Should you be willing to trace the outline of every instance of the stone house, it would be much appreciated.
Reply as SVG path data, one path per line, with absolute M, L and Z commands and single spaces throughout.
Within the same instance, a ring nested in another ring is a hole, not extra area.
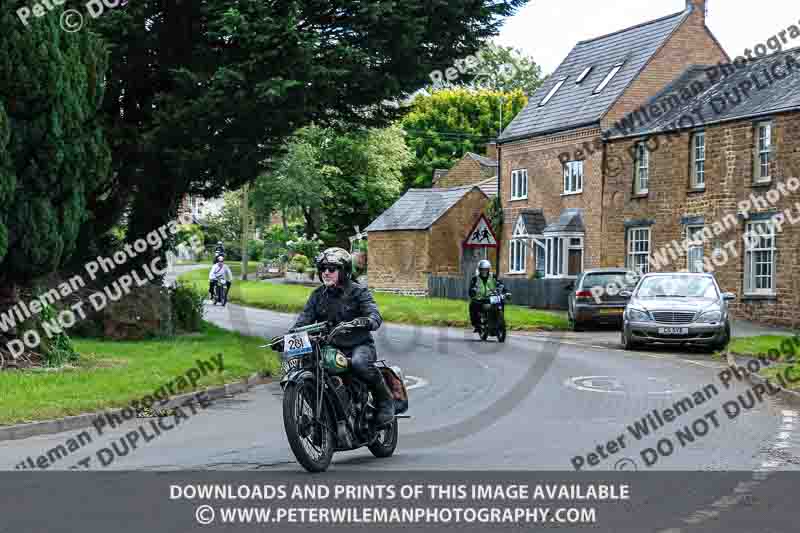
M 496 143 L 489 143 L 486 150 L 488 155 L 482 156 L 468 151 L 450 170 L 435 170 L 432 186 L 439 188 L 445 188 L 458 187 L 488 182 L 485 186 L 495 185 L 495 190 L 491 196 L 496 196 L 496 181 L 497 173 L 498 163 L 496 157 Z
M 667 86 L 643 107 L 655 109 L 692 86 L 695 97 L 650 120 L 629 120 L 630 129 L 609 136 L 605 156 L 616 163 L 606 173 L 602 199 L 604 247 L 601 251 L 601 264 L 625 265 L 645 271 L 713 271 L 723 290 L 738 294 L 731 308 L 737 317 L 796 327 L 800 318 L 800 270 L 797 266 L 800 247 L 800 89 L 800 47 L 733 67 L 722 68 L 718 65 L 689 67 L 677 80 Z
M 428 295 L 428 275 L 454 276 L 461 274 L 464 269 L 465 254 L 462 245 L 474 222 L 483 211 L 489 198 L 477 185 L 453 188 L 411 189 L 366 228 L 368 243 L 368 278 L 370 288 L 380 292 L 390 292 L 409 295 Z
M 487 157 L 468 152 L 449 170 L 434 169 L 433 189 L 411 189 L 365 229 L 369 243 L 367 260 L 369 287 L 378 291 L 417 295 L 428 295 L 428 275 L 459 276 L 472 271 L 480 259 L 490 258 L 486 248 L 465 248 L 463 244 L 479 215 L 484 213 L 489 199 L 497 196 L 498 179 L 497 175 L 498 163 L 491 157 L 496 154 L 494 142 L 487 145 Z
M 607 35 L 579 42 L 546 82 L 532 95 L 526 107 L 512 121 L 499 137 L 497 149 L 500 173 L 500 196 L 503 206 L 503 229 L 498 257 L 501 277 L 525 279 L 535 274 L 547 278 L 571 278 L 584 269 L 603 265 L 604 248 L 609 245 L 603 225 L 603 203 L 606 166 L 605 130 L 642 105 L 692 65 L 712 65 L 731 61 L 705 24 L 705 0 L 686 0 L 685 10 Z

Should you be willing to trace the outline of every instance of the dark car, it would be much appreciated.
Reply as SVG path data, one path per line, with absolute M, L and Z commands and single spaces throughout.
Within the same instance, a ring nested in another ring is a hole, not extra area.
M 653 273 L 644 275 L 632 293 L 625 312 L 621 340 L 625 349 L 632 349 L 641 344 L 660 343 L 704 346 L 713 350 L 724 349 L 730 340 L 730 317 L 727 302 L 737 297 L 732 293 L 722 293 L 713 274 L 680 272 L 682 273 Z
M 591 269 L 579 274 L 575 282 L 565 288 L 569 291 L 568 304 L 568 316 L 570 327 L 573 331 L 579 331 L 590 324 L 621 324 L 623 315 L 628 299 L 620 293 L 630 291 L 635 287 L 640 275 L 632 271 L 621 268 L 603 268 L 601 269 Z

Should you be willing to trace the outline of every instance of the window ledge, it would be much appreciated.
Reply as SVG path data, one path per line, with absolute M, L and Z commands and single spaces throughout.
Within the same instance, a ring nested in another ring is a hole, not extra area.
M 631 198 L 634 199 L 639 199 L 648 198 L 649 196 L 649 192 L 644 192 L 646 193 L 638 193 L 632 194 Z
M 507 272 L 506 275 L 509 276 L 520 276 L 525 275 L 528 273 L 524 271 L 519 271 L 517 272 Z
M 773 294 L 745 294 L 742 298 L 742 302 L 753 301 L 777 301 L 777 294 L 771 293 Z
M 583 190 L 576 192 L 565 192 L 561 194 L 562 197 L 569 196 L 573 196 L 583 194 Z
M 686 191 L 689 193 L 702 193 L 706 192 L 706 188 L 704 187 L 691 187 Z
M 771 178 L 770 180 L 758 181 L 752 181 L 750 185 L 751 188 L 766 187 L 771 186 L 773 182 Z
M 510 199 L 511 202 L 516 201 L 527 200 L 528 198 L 526 195 L 525 197 L 521 197 L 513 198 Z

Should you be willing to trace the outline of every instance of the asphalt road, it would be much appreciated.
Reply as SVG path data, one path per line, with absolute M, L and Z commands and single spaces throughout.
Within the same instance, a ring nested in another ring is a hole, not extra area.
M 506 344 L 480 342 L 470 331 L 385 324 L 376 336 L 380 356 L 402 367 L 410 381 L 410 419 L 400 420 L 400 442 L 393 458 L 375 460 L 367 449 L 337 454 L 332 469 L 449 470 L 570 470 L 582 460 L 582 471 L 623 469 L 656 470 L 710 470 L 797 469 L 800 464 L 798 418 L 794 408 L 767 398 L 731 421 L 722 405 L 750 387 L 743 383 L 726 390 L 718 376 L 722 365 L 701 354 L 681 354 L 658 350 L 627 352 L 612 347 L 527 335 L 510 335 Z M 238 470 L 299 469 L 288 446 L 282 427 L 280 387 L 275 384 L 260 386 L 243 395 L 217 401 L 173 430 L 113 461 L 107 469 L 213 469 Z M 295 316 L 231 305 L 226 308 L 209 307 L 207 318 L 215 324 L 248 334 L 269 337 L 285 332 Z M 0 468 L 11 469 L 27 456 L 36 457 L 78 433 L 74 432 L 0 443 Z M 683 409 L 683 413 L 637 440 L 630 427 L 655 409 L 661 411 L 705 388 L 704 402 Z M 54 464 L 51 469 L 66 469 L 112 443 L 146 419 L 127 423 Z M 648 468 L 640 454 L 666 436 L 675 448 Z M 683 429 L 683 445 L 675 433 Z M 686 442 L 688 429 L 695 442 Z M 625 447 L 606 443 L 621 440 Z M 595 450 L 600 444 L 606 457 Z

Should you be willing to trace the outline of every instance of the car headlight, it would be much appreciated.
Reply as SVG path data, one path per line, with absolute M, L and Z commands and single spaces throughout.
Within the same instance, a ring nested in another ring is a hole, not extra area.
M 698 323 L 714 323 L 722 321 L 722 312 L 715 310 L 713 311 L 709 311 L 704 313 L 700 315 L 696 321 Z
M 628 316 L 629 320 L 641 322 L 646 321 L 652 321 L 651 317 L 647 312 L 635 309 L 628 309 Z

